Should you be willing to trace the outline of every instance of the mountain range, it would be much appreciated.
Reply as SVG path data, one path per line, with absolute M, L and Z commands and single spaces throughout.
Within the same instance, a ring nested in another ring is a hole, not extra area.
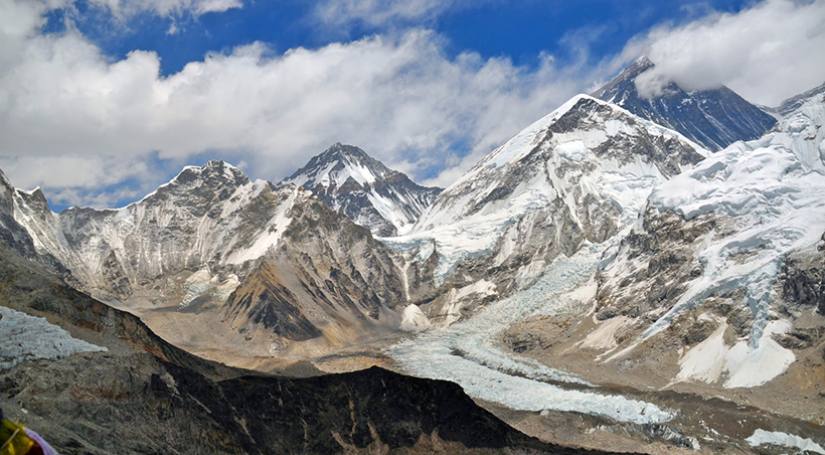
M 282 375 L 301 370 L 330 373 L 377 365 L 426 378 L 452 380 L 519 429 L 566 446 L 584 441 L 564 436 L 593 430 L 585 446 L 610 450 L 629 441 L 700 450 L 750 450 L 770 432 L 774 446 L 801 441 L 825 445 L 825 382 L 815 380 L 825 368 L 825 84 L 770 109 L 754 106 L 726 87 L 690 92 L 671 82 L 656 98 L 642 97 L 635 80 L 655 64 L 640 58 L 592 96 L 579 94 L 493 150 L 446 189 L 423 187 L 352 145 L 335 144 L 280 183 L 249 179 L 241 169 L 220 160 L 189 167 L 142 199 L 119 209 L 71 208 L 55 214 L 41 190 L 17 190 L 0 171 L 0 240 L 9 265 L 5 275 L 18 294 L 51 292 L 20 277 L 46 276 L 52 290 L 89 306 L 56 307 L 35 297 L 13 310 L 57 322 L 83 342 L 65 341 L 74 353 L 59 368 L 102 356 L 151 352 L 137 364 L 151 391 L 165 396 L 152 404 L 160 414 L 168 399 L 231 411 L 234 422 L 248 422 L 254 399 L 284 402 L 282 387 L 319 397 L 319 382 L 279 382 L 279 395 L 267 395 L 272 379 L 237 379 L 238 367 Z M 342 448 L 384 443 L 429 447 L 434 426 L 416 419 L 409 434 L 359 421 L 349 438 L 332 438 Z M 351 390 L 358 381 L 390 387 L 383 396 L 407 400 L 398 389 L 421 386 L 437 404 L 442 384 L 404 382 L 379 369 L 363 373 L 326 380 L 334 390 Z M 488 415 L 479 418 L 512 450 L 553 450 L 502 427 Z M 347 398 L 323 397 L 296 413 L 307 419 L 332 402 L 353 408 L 373 399 L 368 387 Z M 89 311 L 105 313 L 123 331 L 94 325 Z M 30 367 L 25 362 L 10 368 L 18 389 Z M 186 417 L 209 429 L 213 419 L 192 410 Z M 223 435 L 209 444 L 252 444 Z M 285 440 L 311 443 L 291 426 Z M 712 407 L 697 407 L 695 397 L 724 402 Z M 325 451 L 333 442 L 321 441 L 307 451 Z M 464 401 L 460 412 L 482 416 Z M 344 418 L 336 414 L 326 424 L 340 427 Z M 226 398 L 219 403 L 203 402 L 215 393 Z M 66 448 L 72 438 L 55 428 Z M 88 448 L 95 436 L 87 433 L 81 445 Z M 103 362 L 107 376 L 120 368 Z M 462 435 L 446 439 L 471 446 Z M 264 446 L 284 449 L 274 437 Z

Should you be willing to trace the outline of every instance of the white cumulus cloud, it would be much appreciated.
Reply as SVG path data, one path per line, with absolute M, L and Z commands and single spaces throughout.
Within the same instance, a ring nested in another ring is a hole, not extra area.
M 417 177 L 438 175 L 429 182 L 447 184 L 457 171 L 467 167 L 473 160 L 583 88 L 583 65 L 558 68 L 551 57 L 544 55 L 536 68 L 519 67 L 506 58 L 485 59 L 470 51 L 451 58 L 445 53 L 443 39 L 431 31 L 415 29 L 396 35 L 376 36 L 314 49 L 296 48 L 279 54 L 260 42 L 242 46 L 225 53 L 212 53 L 171 75 L 161 75 L 158 54 L 135 50 L 122 59 L 113 60 L 73 28 L 60 34 L 39 34 L 43 9 L 28 8 L 28 27 L 0 18 L 0 33 L 6 33 L 0 71 L 0 166 L 19 187 L 39 185 L 65 196 L 69 204 L 101 203 L 93 189 L 135 181 L 146 191 L 159 182 L 157 169 L 148 163 L 168 162 L 175 166 L 197 159 L 219 157 L 247 163 L 252 176 L 278 180 L 336 141 L 359 145 L 390 165 L 398 165 Z
M 194 61 L 172 74 L 161 74 L 158 54 L 140 49 L 115 60 L 71 26 L 61 33 L 43 33 L 44 16 L 50 8 L 71 6 L 71 0 L 0 0 L 0 166 L 19 187 L 43 186 L 52 197 L 65 203 L 102 205 L 150 191 L 179 166 L 215 157 L 245 164 L 252 177 L 280 180 L 335 141 L 359 145 L 377 158 L 427 184 L 448 185 L 481 156 L 576 93 L 589 90 L 620 62 L 645 52 L 658 64 L 647 82 L 674 80 L 687 88 L 705 88 L 726 84 L 752 101 L 771 104 L 823 81 L 823 0 L 800 2 L 769 0 L 735 14 L 712 13 L 689 24 L 657 28 L 633 40 L 619 57 L 593 63 L 580 39 L 569 39 L 577 61 L 560 66 L 550 55 L 541 55 L 537 65 L 524 68 L 505 58 L 485 58 L 471 51 L 450 56 L 443 37 L 429 30 L 414 28 L 316 48 L 296 48 L 280 53 L 261 43 L 247 44 Z M 108 3 L 107 8 L 139 8 L 174 17 L 186 8 L 192 11 L 235 5 L 235 0 L 93 0 Z M 370 5 L 390 7 L 377 20 L 436 14 L 440 7 L 423 0 L 412 10 L 400 3 L 370 0 L 363 15 L 370 18 Z
M 323 0 L 317 4 L 315 11 L 316 15 L 323 23 L 344 25 L 352 23 L 362 23 L 372 26 L 384 26 L 399 22 L 420 21 L 426 21 L 431 20 L 453 8 L 471 5 L 467 0 Z M 476 0 L 477 3 L 484 0 Z
M 655 95 L 671 80 L 686 89 L 705 89 L 726 85 L 750 101 L 773 106 L 784 99 L 823 83 L 825 77 L 825 0 L 804 1 L 782 0 L 765 0 L 737 13 L 711 13 L 695 21 L 679 26 L 660 26 L 631 42 L 625 50 L 625 54 L 646 54 L 657 66 L 636 81 L 640 92 L 647 95 Z
M 203 14 L 224 12 L 231 9 L 240 8 L 244 5 L 242 0 L 87 0 L 94 6 L 106 8 L 116 17 L 123 19 L 137 14 L 146 12 L 166 17 L 190 14 L 197 16 Z

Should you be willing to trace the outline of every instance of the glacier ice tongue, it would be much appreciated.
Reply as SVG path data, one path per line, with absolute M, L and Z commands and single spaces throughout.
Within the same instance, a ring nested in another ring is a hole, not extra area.
M 557 258 L 533 285 L 505 299 L 491 304 L 470 319 L 445 328 L 435 329 L 389 348 L 387 352 L 410 374 L 428 378 L 449 380 L 460 384 L 470 396 L 503 405 L 513 409 L 539 412 L 547 409 L 582 413 L 602 416 L 623 422 L 642 423 L 659 423 L 669 421 L 673 416 L 672 412 L 650 403 L 600 392 L 582 379 L 569 373 L 548 367 L 530 359 L 523 359 L 501 351 L 496 345 L 497 334 L 515 322 L 531 315 L 564 310 L 571 302 L 564 301 L 563 295 L 589 280 L 595 270 L 601 247 L 586 247 L 574 256 Z M 587 387 L 582 390 L 570 390 L 552 383 L 569 383 Z
M 756 429 L 753 434 L 746 439 L 749 445 L 753 447 L 764 445 L 775 445 L 790 448 L 798 449 L 802 451 L 825 455 L 825 448 L 809 438 L 803 438 L 799 436 L 782 432 L 768 431 L 761 429 Z
M 49 322 L 44 318 L 32 316 L 16 310 L 0 306 L 0 370 L 9 369 L 20 363 L 30 360 L 41 359 L 59 359 L 75 353 L 106 351 L 107 349 L 73 337 L 64 329 Z

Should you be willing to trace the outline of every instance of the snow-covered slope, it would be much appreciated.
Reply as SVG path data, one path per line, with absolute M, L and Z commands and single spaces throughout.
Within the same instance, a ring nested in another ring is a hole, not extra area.
M 680 172 L 683 168 L 701 160 L 707 152 L 675 132 L 638 117 L 615 105 L 580 94 L 524 130 L 484 158 L 466 174 L 443 192 L 408 235 L 392 239 L 398 245 L 434 245 L 438 260 L 436 276 L 443 279 L 461 264 L 483 258 L 474 268 L 482 277 L 492 270 L 529 272 L 527 265 L 534 261 L 549 261 L 560 253 L 571 254 L 584 241 L 601 242 L 617 233 L 621 226 L 634 219 L 655 184 Z
M 782 116 L 788 116 L 796 112 L 801 106 L 820 94 L 825 93 L 825 83 L 820 85 L 800 94 L 783 101 L 778 107 L 771 109 Z
M 673 82 L 664 87 L 663 94 L 650 98 L 645 98 L 639 94 L 636 84 L 636 77 L 655 66 L 648 58 L 641 57 L 611 81 L 594 93 L 595 97 L 617 104 L 639 116 L 676 130 L 710 150 L 717 151 L 739 140 L 750 140 L 758 138 L 773 127 L 776 121 L 771 115 L 745 100 L 727 87 L 697 91 L 686 91 Z
M 701 326 L 699 344 L 689 344 L 680 362 L 681 370 L 677 379 L 719 383 L 727 387 L 748 387 L 764 384 L 782 373 L 795 359 L 793 347 L 800 348 L 817 338 L 799 334 L 807 342 L 793 343 L 796 321 L 805 326 L 816 325 L 815 311 L 825 315 L 821 289 L 825 258 L 825 150 L 825 93 L 820 89 L 795 100 L 776 130 L 755 141 L 735 144 L 703 161 L 695 168 L 657 186 L 640 221 L 622 243 L 610 265 L 601 272 L 598 295 L 597 318 L 604 320 L 620 315 L 633 318 L 633 337 L 612 355 L 612 359 L 629 355 L 645 341 Z
M 423 187 L 414 183 L 405 174 L 389 169 L 382 163 L 372 158 L 359 148 L 338 143 L 314 157 L 302 168 L 297 171 L 285 181 L 305 188 L 313 192 L 325 203 L 333 209 L 345 215 L 356 223 L 369 229 L 377 236 L 390 236 L 403 232 L 416 222 L 421 214 L 433 201 L 441 189 Z

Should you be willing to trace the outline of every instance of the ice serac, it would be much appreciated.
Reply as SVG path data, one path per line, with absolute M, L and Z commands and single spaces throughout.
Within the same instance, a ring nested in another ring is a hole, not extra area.
M 710 90 L 687 91 L 672 82 L 665 87 L 660 95 L 645 97 L 639 94 L 636 83 L 637 77 L 652 68 L 655 64 L 645 57 L 641 57 L 623 71 L 615 78 L 594 93 L 595 97 L 614 103 L 639 116 L 676 130 L 712 151 L 717 151 L 739 140 L 751 140 L 759 138 L 776 124 L 776 119 L 758 107 L 750 103 L 725 86 Z
M 328 345 L 359 337 L 371 327 L 396 326 L 400 317 L 393 308 L 402 301 L 400 279 L 388 249 L 372 238 L 369 232 L 323 204 L 309 191 L 293 185 L 274 185 L 263 180 L 250 181 L 240 169 L 221 161 L 211 161 L 202 166 L 187 166 L 176 177 L 139 201 L 119 209 L 101 210 L 74 207 L 58 214 L 51 212 L 41 192 L 14 191 L 13 219 L 25 229 L 38 253 L 52 255 L 68 268 L 77 287 L 105 301 L 139 315 L 162 336 L 194 352 L 210 352 L 230 356 L 273 356 L 273 349 L 283 353 L 292 343 L 313 340 L 319 353 Z
M 388 168 L 381 162 L 371 157 L 358 147 L 337 143 L 322 153 L 314 157 L 302 168 L 297 171 L 285 181 L 310 190 L 331 208 L 345 215 L 356 223 L 369 229 L 377 236 L 391 236 L 405 231 L 416 222 L 423 211 L 430 206 L 441 189 L 419 186 L 404 174 Z
M 585 242 L 599 243 L 611 237 L 635 218 L 655 184 L 702 160 L 707 152 L 678 133 L 638 117 L 617 106 L 586 95 L 579 95 L 524 130 L 487 156 L 441 194 L 408 235 L 392 239 L 400 247 L 407 245 L 436 245 L 431 255 L 437 255 L 436 280 L 451 280 L 457 288 L 484 279 L 495 283 L 498 290 L 509 289 L 515 281 L 525 282 L 541 273 L 543 266 L 561 253 L 572 254 Z
M 636 336 L 614 354 L 614 359 L 644 351 L 656 340 L 681 335 L 687 350 L 682 358 L 679 379 L 717 383 L 728 388 L 757 386 L 773 380 L 793 364 L 796 354 L 822 341 L 821 318 L 815 313 L 825 314 L 825 297 L 821 291 L 825 278 L 825 141 L 825 90 L 819 89 L 791 100 L 777 129 L 757 140 L 737 143 L 707 158 L 693 169 L 655 187 L 641 219 L 617 249 L 611 262 L 600 272 L 597 296 L 597 318 L 604 320 L 620 315 L 634 319 Z

